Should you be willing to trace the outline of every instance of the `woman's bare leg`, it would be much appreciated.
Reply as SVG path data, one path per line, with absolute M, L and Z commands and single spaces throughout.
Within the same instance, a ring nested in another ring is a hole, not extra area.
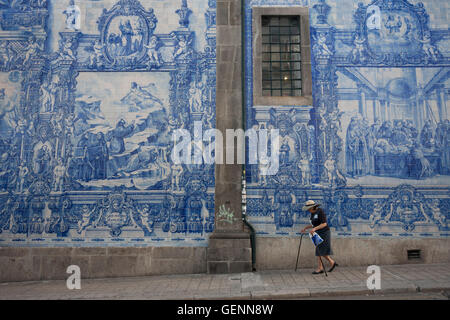
M 330 263 L 330 266 L 333 266 L 335 262 L 330 256 L 327 255 L 323 257 Z
M 318 269 L 315 271 L 319 271 L 324 270 L 324 267 L 321 260 L 320 256 L 317 256 L 318 262 Z

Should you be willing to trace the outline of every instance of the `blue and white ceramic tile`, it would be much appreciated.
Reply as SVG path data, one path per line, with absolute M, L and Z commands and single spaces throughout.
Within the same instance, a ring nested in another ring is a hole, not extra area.
M 110 245 L 205 245 L 214 223 L 214 166 L 176 167 L 167 158 L 171 148 L 170 133 L 173 128 L 191 129 L 195 120 L 202 120 L 204 128 L 214 127 L 215 118 L 215 0 L 197 0 L 180 1 L 94 0 L 74 1 L 79 8 L 80 30 L 66 29 L 69 1 L 24 0 L 0 2 L 0 100 L 0 190 L 0 245 L 85 246 Z M 247 166 L 247 205 L 249 217 L 260 236 L 294 235 L 309 219 L 300 207 L 307 198 L 320 201 L 327 211 L 330 224 L 339 236 L 362 237 L 447 237 L 449 213 L 449 113 L 448 109 L 450 49 L 446 1 L 419 1 L 393 0 L 386 1 L 326 0 L 259 0 L 246 2 L 246 92 L 247 126 L 273 126 L 280 129 L 282 140 L 279 175 L 259 177 L 257 166 Z M 253 6 L 293 6 L 310 6 L 314 104 L 310 106 L 254 106 L 252 102 L 251 45 L 251 18 Z
M 258 165 L 247 165 L 247 213 L 258 234 L 264 236 L 296 236 L 303 225 L 309 224 L 309 213 L 300 211 L 305 200 L 313 199 L 321 203 L 328 215 L 328 222 L 339 237 L 448 237 L 450 168 L 449 117 L 450 35 L 447 16 L 448 1 L 423 1 L 389 0 L 359 1 L 355 0 L 267 1 L 246 1 L 246 93 L 247 127 L 279 127 L 281 136 L 280 171 L 276 176 L 260 176 Z M 252 8 L 259 6 L 310 6 L 313 89 L 314 106 L 257 106 L 252 103 Z
M 205 129 L 215 127 L 215 25 L 216 3 L 211 0 L 149 1 L 127 0 L 97 0 L 69 1 L 24 0 L 20 1 L 0 1 L 0 97 L 1 101 L 0 124 L 1 137 L 0 144 L 0 245 L 81 246 L 161 245 L 205 246 L 214 225 L 214 166 L 175 166 L 169 157 L 174 144 L 170 135 L 174 129 L 183 128 L 192 131 L 194 121 L 201 121 Z

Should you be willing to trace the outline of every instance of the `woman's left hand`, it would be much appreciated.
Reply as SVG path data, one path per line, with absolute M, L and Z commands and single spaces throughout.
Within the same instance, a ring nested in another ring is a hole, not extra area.
M 310 230 L 312 231 L 308 232 L 312 235 L 314 234 L 315 230 L 313 229 Z

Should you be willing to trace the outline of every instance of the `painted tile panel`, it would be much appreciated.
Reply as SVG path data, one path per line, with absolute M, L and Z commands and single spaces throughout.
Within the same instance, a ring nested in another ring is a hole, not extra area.
M 264 236 L 296 236 L 303 225 L 309 224 L 309 214 L 300 210 L 305 200 L 312 199 L 318 201 L 326 209 L 329 223 L 338 237 L 448 237 L 450 167 L 448 137 L 449 122 L 448 93 L 450 65 L 448 51 L 450 36 L 445 10 L 447 1 L 408 1 L 404 0 L 346 1 L 321 0 L 313 1 L 250 1 L 246 2 L 246 95 L 247 127 L 276 127 L 281 130 L 280 171 L 275 176 L 261 176 L 257 165 L 246 165 L 246 200 L 248 219 L 255 227 L 257 234 Z M 305 6 L 310 8 L 313 93 L 313 106 L 254 106 L 252 99 L 252 7 Z
M 0 97 L 2 104 L 0 119 L 1 142 L 0 187 L 0 245 L 67 246 L 179 246 L 205 246 L 214 226 L 214 165 L 187 166 L 174 164 L 169 157 L 173 147 L 172 130 L 182 128 L 192 132 L 194 121 L 200 121 L 205 129 L 215 127 L 215 1 L 197 0 L 164 1 L 112 0 L 57 1 L 28 0 L 0 2 Z

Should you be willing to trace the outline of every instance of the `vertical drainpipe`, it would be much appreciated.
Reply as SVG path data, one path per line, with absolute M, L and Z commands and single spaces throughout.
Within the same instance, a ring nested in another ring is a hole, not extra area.
M 241 78 L 242 100 L 242 118 L 243 120 L 242 127 L 245 132 L 246 128 L 246 110 L 245 105 L 246 101 L 245 84 L 246 86 L 245 77 L 245 54 L 246 50 L 245 25 L 245 0 L 241 0 Z M 242 215 L 242 219 L 245 225 L 249 228 L 250 232 L 250 239 L 252 251 L 252 270 L 256 272 L 256 242 L 255 231 L 253 227 L 246 219 L 246 208 L 245 211 L 241 209 Z M 242 179 L 246 180 L 245 168 L 246 164 L 244 163 L 242 166 Z M 245 148 L 245 142 L 243 147 Z M 245 154 L 245 149 L 243 153 Z M 243 158 L 246 159 L 246 156 Z M 246 201 L 245 204 L 246 207 Z

